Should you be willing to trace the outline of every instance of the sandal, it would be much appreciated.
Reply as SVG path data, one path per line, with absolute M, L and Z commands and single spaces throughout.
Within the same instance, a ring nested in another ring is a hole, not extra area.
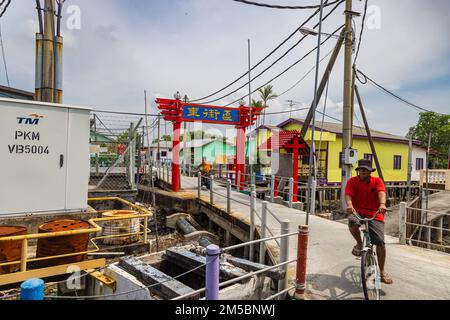
M 381 281 L 386 284 L 392 284 L 393 282 L 393 281 L 389 274 L 385 273 L 381 275 Z
M 361 256 L 362 246 L 358 245 L 355 245 L 352 251 L 352 253 L 353 255 L 358 257 Z

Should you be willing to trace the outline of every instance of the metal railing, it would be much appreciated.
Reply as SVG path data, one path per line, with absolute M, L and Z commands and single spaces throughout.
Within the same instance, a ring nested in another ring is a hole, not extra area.
M 96 241 L 109 238 L 126 237 L 136 235 L 143 235 L 143 242 L 148 244 L 148 217 L 153 217 L 152 211 L 136 205 L 126 200 L 116 197 L 105 197 L 103 198 L 89 198 L 88 201 L 101 201 L 112 200 L 120 202 L 139 212 L 139 215 L 125 215 L 113 217 L 95 218 L 90 219 L 87 221 L 90 226 L 89 228 L 67 231 L 63 231 L 13 236 L 5 237 L 1 237 L 0 241 L 21 241 L 22 245 L 21 256 L 20 260 L 0 263 L 0 267 L 21 264 L 20 272 L 26 272 L 28 263 L 32 262 L 62 258 L 95 253 L 101 250 L 96 242 Z M 104 229 L 97 223 L 119 220 L 125 220 L 128 219 L 144 219 L 143 230 L 135 233 L 120 233 L 112 235 L 92 237 L 89 242 L 93 245 L 94 249 L 71 253 L 28 259 L 28 248 L 29 240 L 34 240 L 46 238 L 53 238 L 74 235 L 89 234 L 101 232 Z
M 444 233 L 450 236 L 450 229 L 444 227 L 444 219 L 446 218 L 450 225 L 450 213 L 434 211 L 410 206 L 405 202 L 400 203 L 399 222 L 399 240 L 401 244 L 418 245 L 431 249 L 435 249 L 445 251 L 450 251 L 450 245 L 446 245 L 445 242 Z
M 250 272 L 245 275 L 228 280 L 217 284 L 214 289 L 218 291 L 219 288 L 233 284 L 260 274 L 262 274 L 274 269 L 280 268 L 280 270 L 284 276 L 282 280 L 280 280 L 277 294 L 269 297 L 273 299 L 275 297 L 282 299 L 282 295 L 292 289 L 292 287 L 286 289 L 288 278 L 287 268 L 289 264 L 296 263 L 299 261 L 299 256 L 295 259 L 288 260 L 288 258 L 275 265 L 264 268 L 257 271 Z M 292 236 L 298 236 L 301 232 L 299 231 L 272 237 L 264 238 L 230 246 L 222 249 L 217 250 L 219 247 L 213 248 L 222 254 L 229 251 L 266 242 L 275 239 L 287 239 Z M 171 300 L 181 300 L 203 293 L 209 289 L 205 287 L 180 296 L 179 296 Z M 211 276 L 215 276 L 218 283 L 219 280 L 219 270 L 211 270 L 211 268 L 206 268 L 205 279 L 211 279 Z M 300 288 L 304 286 L 304 282 L 303 284 L 296 283 L 298 284 L 293 288 Z M 221 268 L 218 263 L 215 268 Z M 218 255 L 215 259 L 219 259 Z M 214 296 L 218 297 L 218 293 Z M 207 255 L 209 248 L 207 248 Z

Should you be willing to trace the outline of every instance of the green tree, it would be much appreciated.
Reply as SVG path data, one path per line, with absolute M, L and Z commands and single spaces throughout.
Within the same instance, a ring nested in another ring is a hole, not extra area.
M 272 85 L 268 85 L 258 90 L 259 93 L 263 103 L 263 109 L 264 107 L 263 114 L 262 124 L 265 124 L 265 117 L 266 109 L 268 108 L 268 104 L 267 103 L 271 100 L 275 99 L 279 96 L 273 91 L 273 87 Z
M 429 134 L 432 134 L 430 147 L 433 151 L 430 155 L 430 163 L 433 168 L 446 168 L 447 166 L 448 154 L 450 146 L 450 115 L 443 115 L 431 112 L 420 113 L 419 120 L 417 124 L 409 129 L 407 136 L 421 141 L 423 146 L 428 147 Z

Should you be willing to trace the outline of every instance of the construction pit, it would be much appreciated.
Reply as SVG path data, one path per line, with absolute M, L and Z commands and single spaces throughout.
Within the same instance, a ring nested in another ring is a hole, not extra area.
M 20 282 L 35 276 L 44 279 L 46 286 L 46 299 L 150 300 L 159 300 L 183 298 L 193 300 L 204 299 L 204 292 L 188 296 L 194 291 L 205 287 L 205 248 L 212 243 L 222 248 L 249 241 L 249 224 L 238 216 L 229 215 L 221 209 L 195 198 L 189 193 L 173 193 L 155 187 L 156 210 L 149 205 L 150 193 L 148 187 L 142 186 L 134 202 L 115 197 L 89 198 L 88 211 L 69 214 L 13 217 L 2 220 L 3 225 L 26 226 L 28 240 L 25 270 L 23 264 L 24 255 L 20 252 L 15 268 L 8 273 L 0 275 L 0 299 L 18 299 Z M 248 246 L 237 248 L 221 255 L 220 266 L 220 282 L 231 282 L 219 290 L 220 299 L 235 299 L 258 300 L 264 299 L 276 293 L 279 281 L 283 281 L 286 275 L 283 270 L 275 269 L 254 275 L 253 273 L 275 264 L 276 250 L 270 250 L 270 241 L 266 243 L 265 264 L 248 261 Z M 50 224 L 54 228 L 62 223 L 75 224 L 74 221 L 83 222 L 90 232 L 84 233 L 84 242 L 71 236 L 57 236 L 37 239 L 42 232 L 42 226 Z M 47 250 L 43 250 L 38 241 L 47 240 Z M 69 255 L 66 259 L 49 258 L 60 255 Z M 256 259 L 259 254 L 259 244 L 255 249 Z M 82 245 L 76 249 L 70 241 Z M 72 244 L 72 252 L 67 251 Z M 101 227 L 96 231 L 95 226 Z

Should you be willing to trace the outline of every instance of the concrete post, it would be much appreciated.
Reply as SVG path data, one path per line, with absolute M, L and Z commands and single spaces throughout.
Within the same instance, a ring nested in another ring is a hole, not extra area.
M 271 175 L 270 190 L 271 188 L 270 193 L 270 202 L 274 202 L 275 186 L 275 175 Z
M 205 275 L 206 280 L 205 285 L 206 289 L 205 294 L 206 292 L 205 300 L 219 300 L 219 285 L 220 263 L 220 249 L 217 245 L 211 244 L 206 249 L 206 277 Z
M 249 241 L 252 241 L 256 239 L 254 239 L 255 221 L 255 206 L 256 192 L 252 191 L 250 194 L 250 228 Z M 254 244 L 250 244 L 249 249 L 249 260 L 253 262 L 254 260 Z
M 213 205 L 214 203 L 214 191 L 213 193 L 214 185 L 214 177 L 212 174 L 210 177 L 210 204 Z
M 437 229 L 437 243 L 442 245 L 443 243 L 443 220 L 444 216 L 440 216 L 442 217 L 438 218 L 438 222 L 437 227 L 440 229 Z
M 238 192 L 241 190 L 241 173 L 239 170 L 237 176 L 237 181 L 236 188 Z
M 26 281 L 21 284 L 20 289 L 20 299 L 23 300 L 44 300 L 44 282 L 42 279 L 34 278 Z
M 231 179 L 227 180 L 227 213 L 230 214 L 231 212 L 231 180 L 229 180 Z
M 198 176 L 198 199 L 200 199 L 201 195 L 201 174 L 199 171 Z
M 400 203 L 399 220 L 399 243 L 405 245 L 406 243 L 406 222 L 407 208 L 407 204 L 406 202 L 402 202 Z
M 289 208 L 292 208 L 293 206 L 293 178 L 290 178 L 289 181 L 289 200 L 288 198 L 289 204 Z
M 308 235 L 309 231 L 308 230 L 308 226 L 299 226 L 299 230 L 297 252 L 297 260 L 296 283 L 296 288 L 294 296 L 295 299 L 303 300 L 306 287 L 306 273 L 307 257 Z
M 266 238 L 266 234 L 267 216 L 267 204 L 268 204 L 266 201 L 262 202 L 261 221 L 261 239 L 262 239 Z M 259 255 L 259 263 L 261 264 L 265 264 L 265 247 L 266 247 L 264 242 L 260 242 Z
M 289 237 L 282 237 L 284 238 L 280 238 L 280 263 L 288 261 L 289 257 Z M 287 286 L 288 280 L 288 265 L 284 265 L 281 270 L 285 271 L 285 278 L 278 281 L 278 292 L 285 290 Z M 281 223 L 281 235 L 284 235 L 289 233 L 290 224 L 290 220 L 283 220 Z M 281 295 L 279 299 L 283 299 Z

